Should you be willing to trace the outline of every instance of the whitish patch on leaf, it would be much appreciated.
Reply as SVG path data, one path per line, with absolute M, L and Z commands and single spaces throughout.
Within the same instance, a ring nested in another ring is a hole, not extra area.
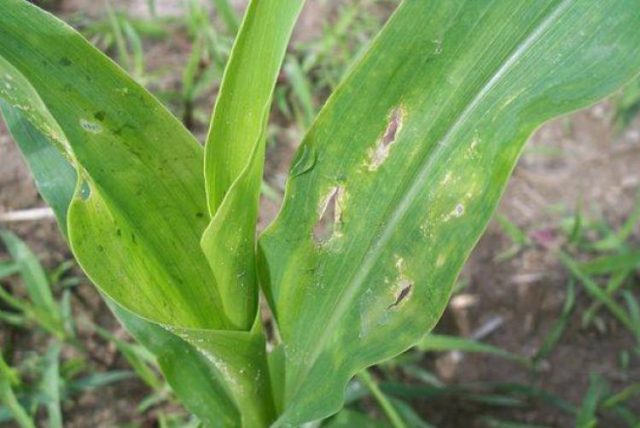
M 80 122 L 81 127 L 86 131 L 93 134 L 98 134 L 102 133 L 103 129 L 101 125 L 95 122 L 89 121 L 85 119 L 81 119 Z
M 389 115 L 389 119 L 387 127 L 381 139 L 377 143 L 376 147 L 369 150 L 369 158 L 368 167 L 369 171 L 375 171 L 383 164 L 388 157 L 392 146 L 395 142 L 403 124 L 405 113 L 402 107 L 398 107 L 393 109 Z
M 345 191 L 343 186 L 334 186 L 322 201 L 319 207 L 319 217 L 313 229 L 313 237 L 316 244 L 323 244 L 333 237 L 340 236 L 339 227 L 342 221 L 345 196 Z

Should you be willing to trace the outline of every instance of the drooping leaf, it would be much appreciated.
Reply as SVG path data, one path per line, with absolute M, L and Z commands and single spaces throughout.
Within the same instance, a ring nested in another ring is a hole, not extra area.
M 545 0 L 530 2 L 405 0 L 368 51 L 328 102 L 307 135 L 290 174 L 284 205 L 277 220 L 261 238 L 261 270 L 267 283 L 267 297 L 275 313 L 284 346 L 286 366 L 285 411 L 277 424 L 292 425 L 323 417 L 339 409 L 347 380 L 362 368 L 402 352 L 433 327 L 444 308 L 456 276 L 490 218 L 527 138 L 545 121 L 588 105 L 619 88 L 640 70 L 640 11 L 637 0 L 611 0 L 599 1 Z
M 112 302 L 108 302 L 118 318 L 138 341 L 150 350 L 156 357 L 164 375 L 176 394 L 188 409 L 200 418 L 206 427 L 225 426 L 241 426 L 241 416 L 230 392 L 220 380 L 224 378 L 224 374 L 219 373 L 215 365 L 209 361 L 193 346 L 182 339 L 160 327 L 144 320 Z
M 221 421 L 232 426 L 240 424 L 240 415 L 232 397 L 226 389 L 223 379 L 213 364 L 204 357 L 197 348 L 157 325 L 141 318 L 111 302 L 111 307 L 118 318 L 135 337 L 138 341 L 148 348 L 158 359 L 164 375 L 168 382 L 188 409 L 199 417 L 208 426 L 214 426 Z M 61 181 L 57 170 L 49 168 L 43 163 L 34 162 L 30 157 L 39 152 L 23 151 L 34 173 L 39 189 L 70 185 L 74 187 L 75 179 L 72 175 L 67 175 L 67 180 L 74 180 L 70 183 Z M 81 380 L 70 385 L 73 390 L 96 387 L 123 378 L 131 378 L 131 372 L 107 374 Z M 66 217 L 66 209 L 55 210 L 59 223 Z M 13 135 L 21 149 L 29 143 L 18 139 L 17 133 Z M 202 398 L 211 397 L 211 401 Z M 59 195 L 54 193 L 54 198 Z
M 79 180 L 68 214 L 69 237 L 74 253 L 86 272 L 101 289 L 123 323 L 141 342 L 155 353 L 167 379 L 188 408 L 213 427 L 222 421 L 231 425 L 265 426 L 274 418 L 263 336 L 256 333 L 256 328 L 238 331 L 223 330 L 231 326 L 222 310 L 213 275 L 200 246 L 200 238 L 208 223 L 204 182 L 201 171 L 204 154 L 193 138 L 158 102 L 70 28 L 24 1 L 12 0 L 3 4 L 3 14 L 0 18 L 0 76 L 9 84 L 0 96 L 64 155 L 69 165 L 79 171 Z M 40 163 L 29 162 L 42 189 L 54 181 L 57 173 Z M 23 41 L 18 37 L 22 25 L 38 27 Z M 63 209 L 56 212 L 59 221 L 63 221 Z M 46 86 L 45 79 L 56 83 Z
M 132 311 L 159 323 L 188 327 L 222 327 L 227 324 L 210 268 L 199 247 L 200 237 L 207 223 L 204 184 L 200 170 L 203 159 L 202 149 L 195 140 L 165 108 L 113 63 L 68 26 L 23 0 L 3 1 L 3 12 L 0 16 L 0 97 L 23 115 L 62 151 L 79 173 L 79 183 L 68 213 L 69 239 L 76 258 L 93 281 L 109 296 Z M 27 26 L 30 30 L 26 37 L 24 30 Z

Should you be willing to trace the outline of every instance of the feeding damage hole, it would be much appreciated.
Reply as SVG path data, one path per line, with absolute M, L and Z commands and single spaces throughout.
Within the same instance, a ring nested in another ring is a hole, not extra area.
M 81 127 L 86 131 L 93 134 L 100 134 L 103 130 L 102 126 L 99 124 L 95 122 L 89 121 L 81 118 L 80 123 Z
M 395 301 L 386 308 L 391 309 L 396 307 L 401 304 L 404 300 L 408 298 L 412 290 L 413 284 L 405 279 L 401 279 L 399 286 L 400 290 L 397 295 Z
M 382 165 L 389 155 L 391 147 L 395 142 L 398 134 L 402 127 L 404 116 L 404 111 L 400 106 L 391 111 L 387 127 L 382 137 L 378 142 L 377 146 L 369 151 L 369 162 L 368 167 L 370 171 L 374 171 Z
M 327 241 L 333 236 L 337 235 L 339 226 L 342 220 L 342 211 L 344 199 L 344 188 L 340 186 L 335 186 L 324 199 L 319 208 L 319 217 L 313 229 L 313 237 L 316 244 L 321 244 Z

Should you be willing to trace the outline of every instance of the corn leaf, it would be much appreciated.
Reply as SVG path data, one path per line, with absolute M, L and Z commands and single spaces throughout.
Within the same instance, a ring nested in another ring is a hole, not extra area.
M 131 310 L 157 322 L 188 327 L 225 326 L 227 322 L 219 309 L 220 303 L 208 264 L 199 248 L 199 239 L 207 223 L 203 181 L 199 169 L 202 159 L 202 150 L 194 139 L 161 105 L 114 64 L 69 27 L 24 1 L 12 0 L 3 3 L 3 13 L 0 17 L 0 72 L 3 80 L 0 95 L 61 148 L 79 173 L 79 182 L 68 213 L 69 239 L 75 255 L 92 280 L 108 295 Z M 27 38 L 23 35 L 25 26 L 32 27 Z
M 207 140 L 205 156 L 205 172 L 209 209 L 213 219 L 203 237 L 202 246 L 216 277 L 224 307 L 234 325 L 241 329 L 249 330 L 256 319 L 258 295 L 255 261 L 255 237 L 265 152 L 265 134 L 273 91 L 288 42 L 296 19 L 305 1 L 276 0 L 267 2 L 254 0 L 250 3 L 227 65 L 212 119 L 212 126 Z
M 14 140 L 19 146 L 31 170 L 36 175 L 36 183 L 39 192 L 60 220 L 59 225 L 66 236 L 66 220 L 67 210 L 75 190 L 76 180 L 76 172 L 65 158 L 31 122 L 24 120 L 21 113 L 0 98 L 0 111 Z M 56 171 L 56 174 L 49 178 L 39 179 L 41 175 L 46 174 L 46 171 Z
M 25 1 L 11 0 L 4 3 L 0 24 L 0 95 L 20 120 L 28 122 L 77 172 L 78 182 L 74 184 L 75 193 L 66 213 L 68 236 L 73 252 L 85 271 L 101 290 L 121 320 L 138 339 L 155 353 L 170 384 L 176 389 L 188 408 L 211 426 L 223 421 L 231 426 L 265 426 L 274 416 L 266 363 L 264 339 L 254 324 L 247 330 L 225 330 L 233 325 L 225 315 L 213 274 L 200 247 L 200 239 L 208 223 L 205 188 L 201 170 L 204 161 L 203 150 L 175 118 L 119 68 L 69 27 Z M 58 173 L 41 163 L 29 162 L 42 189 L 54 182 Z M 35 134 L 13 133 L 22 149 L 32 142 L 23 141 Z M 65 221 L 65 209 L 56 211 L 59 221 Z M 24 26 L 35 28 L 26 38 L 23 33 Z M 26 157 L 32 161 L 32 152 L 22 150 Z M 190 337 L 192 344 L 188 343 L 180 337 Z
M 443 311 L 457 274 L 490 218 L 527 138 L 545 121 L 596 102 L 631 79 L 640 70 L 640 11 L 637 0 L 576 1 L 572 0 L 543 0 L 532 2 L 405 0 L 359 63 L 329 100 L 307 135 L 290 172 L 284 205 L 276 222 L 262 235 L 260 263 L 268 300 L 275 314 L 283 344 L 286 375 L 283 413 L 276 425 L 294 425 L 326 416 L 340 409 L 347 380 L 365 367 L 405 351 L 431 329 Z

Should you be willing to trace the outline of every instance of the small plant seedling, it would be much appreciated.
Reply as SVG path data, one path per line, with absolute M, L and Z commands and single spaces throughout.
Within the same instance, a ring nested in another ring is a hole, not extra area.
M 410 417 L 364 369 L 413 347 L 435 324 L 447 303 L 459 271 L 490 219 L 527 138 L 543 122 L 591 104 L 617 90 L 640 72 L 640 17 L 636 0 L 543 0 L 527 2 L 404 0 L 314 119 L 291 166 L 282 208 L 276 220 L 256 239 L 267 127 L 273 93 L 293 27 L 305 1 L 250 1 L 228 60 L 204 148 L 153 96 L 68 26 L 23 0 L 4 0 L 0 23 L 0 105 L 14 139 L 27 158 L 42 194 L 52 207 L 76 259 L 126 328 L 155 356 L 172 389 L 205 426 L 286 427 L 321 419 L 341 410 L 346 385 L 357 373 L 396 427 Z M 284 71 L 295 77 L 302 125 L 308 125 L 314 110 L 303 83 L 304 63 Z M 271 312 L 273 331 L 265 331 L 258 309 L 261 291 Z M 504 396 L 474 396 L 474 400 L 505 402 Z M 584 406 L 583 420 L 591 420 L 591 404 Z

